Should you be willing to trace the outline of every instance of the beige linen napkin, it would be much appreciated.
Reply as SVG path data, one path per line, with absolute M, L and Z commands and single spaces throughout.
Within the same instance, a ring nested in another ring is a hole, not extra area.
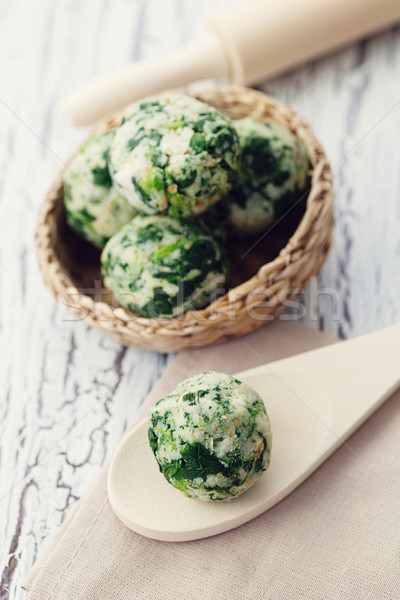
M 126 600 L 135 599 L 158 600 L 300 600 L 305 599 L 342 600 L 361 599 L 400 599 L 400 443 L 400 395 L 389 400 L 371 419 L 314 474 L 289 497 L 253 521 L 225 534 L 193 542 L 169 543 L 146 539 L 128 530 L 114 515 L 107 500 L 105 468 L 59 531 L 24 582 L 30 600 Z M 136 420 L 143 417 L 153 402 L 171 390 L 178 381 L 193 373 L 208 369 L 234 372 L 329 343 L 333 339 L 296 324 L 278 322 L 242 338 L 213 347 L 182 352 L 166 370 L 141 408 Z

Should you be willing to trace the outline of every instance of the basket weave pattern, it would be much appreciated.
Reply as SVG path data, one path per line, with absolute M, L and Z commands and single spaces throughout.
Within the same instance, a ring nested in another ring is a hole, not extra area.
M 295 299 L 320 270 L 331 248 L 334 220 L 332 174 L 324 151 L 305 121 L 286 106 L 258 91 L 235 86 L 215 86 L 204 88 L 187 88 L 184 92 L 216 107 L 234 120 L 250 115 L 261 120 L 273 120 L 290 128 L 306 148 L 312 169 L 304 214 L 287 243 L 273 260 L 267 261 L 250 277 L 202 310 L 190 311 L 175 319 L 151 319 L 137 317 L 117 304 L 107 291 L 99 298 L 95 296 L 96 285 L 100 285 L 99 254 L 85 242 L 77 249 L 75 263 L 71 259 L 74 243 L 80 243 L 66 225 L 63 203 L 63 169 L 49 191 L 41 209 L 36 234 L 36 247 L 39 266 L 46 284 L 56 299 L 81 320 L 100 329 L 110 337 L 122 344 L 168 352 L 180 349 L 217 343 L 246 333 L 270 321 L 283 310 L 289 301 Z M 98 122 L 95 134 L 119 125 L 120 112 Z

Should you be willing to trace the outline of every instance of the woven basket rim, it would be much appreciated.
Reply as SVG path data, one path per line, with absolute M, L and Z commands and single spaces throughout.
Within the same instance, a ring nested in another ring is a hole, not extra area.
M 148 318 L 140 317 L 120 306 L 115 308 L 104 302 L 97 301 L 80 291 L 60 264 L 51 240 L 52 215 L 62 190 L 63 175 L 68 163 L 61 170 L 42 204 L 35 236 L 36 249 L 39 266 L 46 284 L 58 301 L 62 297 L 73 297 L 75 309 L 84 308 L 87 313 L 86 319 L 93 324 L 102 316 L 107 317 L 109 324 L 102 324 L 102 329 L 118 330 L 119 325 L 129 327 L 132 333 L 145 337 L 147 331 L 151 337 L 157 335 L 166 337 L 192 335 L 194 330 L 199 331 L 227 320 L 227 315 L 236 303 L 242 303 L 249 294 L 260 288 L 264 289 L 277 281 L 274 274 L 294 262 L 292 252 L 310 232 L 317 221 L 326 213 L 332 213 L 332 202 L 333 198 L 332 175 L 328 161 L 322 148 L 307 122 L 290 108 L 265 93 L 252 89 L 234 85 L 197 84 L 178 91 L 203 99 L 209 97 L 213 98 L 215 94 L 230 95 L 233 103 L 236 98 L 245 99 L 250 107 L 256 106 L 256 111 L 268 107 L 281 122 L 288 125 L 305 146 L 312 168 L 310 176 L 310 186 L 307 192 L 306 209 L 294 233 L 275 259 L 262 265 L 252 277 L 235 287 L 203 309 L 194 311 L 190 310 L 176 318 Z M 97 123 L 90 136 L 116 126 L 122 112 L 121 109 L 106 116 Z M 321 188 L 327 201 L 320 202 Z M 257 112 L 252 111 L 252 116 L 257 116 Z M 330 220 L 333 226 L 333 215 Z

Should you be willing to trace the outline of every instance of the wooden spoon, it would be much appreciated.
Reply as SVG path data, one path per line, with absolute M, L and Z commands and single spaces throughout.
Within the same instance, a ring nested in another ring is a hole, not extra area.
M 230 530 L 256 517 L 279 502 L 299 485 L 339 447 L 400 385 L 400 324 L 378 332 L 244 371 L 234 375 L 259 392 L 263 398 L 271 421 L 273 436 L 271 466 L 253 487 L 231 502 L 209 503 L 189 499 L 169 484 L 160 473 L 147 439 L 147 419 L 136 426 L 123 441 L 112 458 L 108 479 L 108 495 L 113 510 L 126 526 L 138 533 L 154 539 L 166 541 L 183 541 L 199 539 Z

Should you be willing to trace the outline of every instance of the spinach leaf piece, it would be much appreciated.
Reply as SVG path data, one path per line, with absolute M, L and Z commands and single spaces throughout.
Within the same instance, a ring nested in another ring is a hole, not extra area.
M 171 315 L 175 306 L 174 302 L 174 298 L 170 297 L 161 287 L 157 287 L 153 290 L 155 296 L 142 306 L 134 306 L 133 311 L 142 316 L 149 317 L 153 318 L 162 315 Z
M 151 449 L 152 449 L 153 453 L 155 453 L 158 447 L 158 438 L 156 434 L 151 427 L 148 430 L 148 437 Z
M 182 396 L 182 400 L 186 402 L 188 402 L 189 405 L 195 405 L 196 403 L 196 394 L 193 392 L 188 392 Z
M 142 201 L 142 202 L 148 206 L 152 207 L 152 200 L 150 194 L 148 193 L 134 176 L 132 176 L 132 182 L 134 187 Z
M 191 480 L 198 478 L 206 479 L 208 475 L 220 473 L 229 477 L 229 471 L 224 463 L 220 461 L 217 457 L 208 450 L 200 443 L 197 442 L 193 444 L 186 444 L 181 453 L 181 458 L 161 466 L 162 472 L 167 479 L 173 478 L 178 481 L 187 480 Z
M 191 138 L 189 143 L 189 147 L 192 149 L 194 154 L 197 154 L 202 152 L 206 150 L 208 145 L 208 143 L 205 138 L 201 135 L 197 133 L 194 133 Z
M 93 180 L 96 185 L 108 188 L 112 187 L 112 181 L 109 170 L 107 165 L 103 167 L 98 166 L 92 169 Z
M 164 235 L 163 230 L 156 224 L 149 224 L 144 227 L 138 228 L 137 231 L 137 243 L 141 243 L 146 244 L 150 241 L 155 241 L 153 242 L 161 241 Z
M 143 135 L 140 135 L 142 136 L 137 136 L 130 139 L 128 141 L 126 144 L 126 149 L 129 151 L 133 151 L 142 141 L 147 136 Z

